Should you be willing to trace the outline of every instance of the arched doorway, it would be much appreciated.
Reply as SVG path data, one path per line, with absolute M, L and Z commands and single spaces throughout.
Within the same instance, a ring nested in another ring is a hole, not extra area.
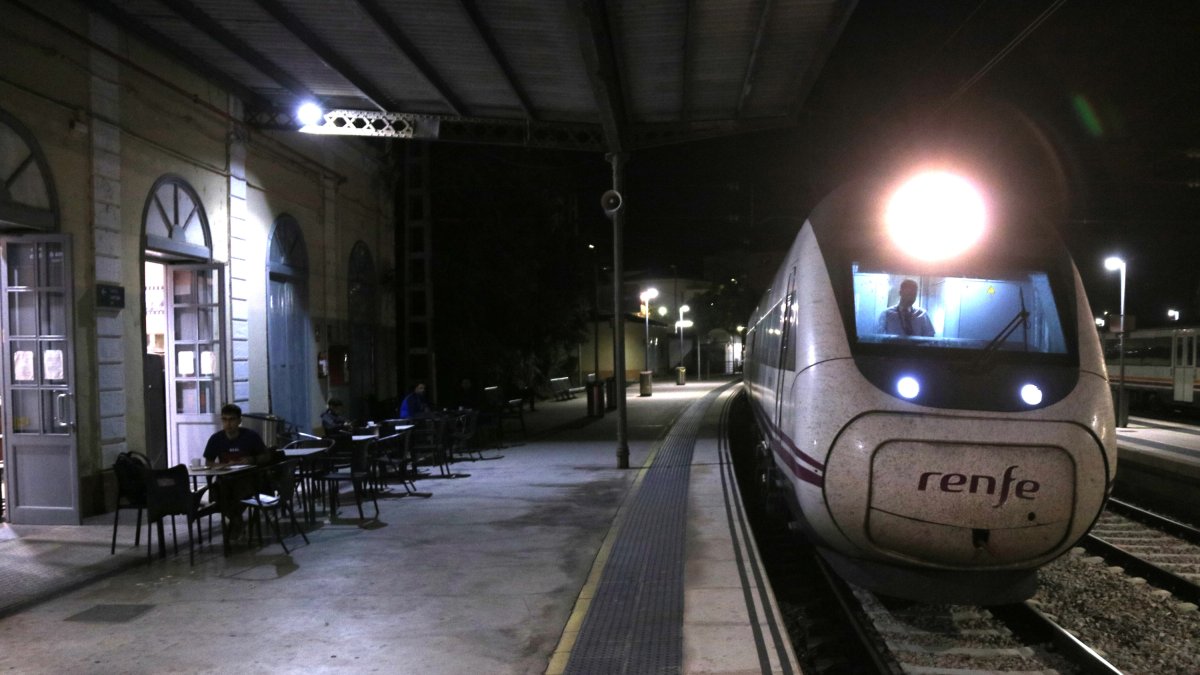
M 145 385 L 146 447 L 153 464 L 160 466 L 184 463 L 202 455 L 207 438 L 218 427 L 219 411 L 224 395 L 224 282 L 223 265 L 213 262 L 211 234 L 205 211 L 196 191 L 181 177 L 168 175 L 157 180 L 149 193 L 143 212 L 144 249 L 143 318 L 147 343 L 143 373 Z
M 75 383 L 73 330 L 72 257 L 69 237 L 59 233 L 58 205 L 48 163 L 34 137 L 17 119 L 0 110 L 0 317 L 3 322 L 0 369 L 2 375 L 3 437 L 0 449 L 0 495 L 4 500 L 4 518 L 15 523 L 42 524 L 78 524 L 80 520 L 78 458 L 74 397 Z
M 286 213 L 277 218 L 271 232 L 268 268 L 268 353 L 271 412 L 306 432 L 311 431 L 312 414 L 309 401 L 309 376 L 312 371 L 310 354 L 311 334 L 307 303 L 308 258 L 302 232 L 296 219 Z
M 375 327 L 378 313 L 376 279 L 373 260 L 366 243 L 359 241 L 352 248 L 349 263 L 349 282 L 348 286 L 350 349 L 349 377 L 351 416 L 364 420 L 373 414 L 372 408 L 375 403 Z

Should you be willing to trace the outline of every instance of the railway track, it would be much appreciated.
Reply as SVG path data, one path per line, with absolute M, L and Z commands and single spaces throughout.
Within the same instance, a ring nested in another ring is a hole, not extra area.
M 842 595 L 847 617 L 859 624 L 857 631 L 866 647 L 877 652 L 873 659 L 877 671 L 886 673 L 937 674 L 952 672 L 958 675 L 973 673 L 1094 673 L 1110 674 L 1121 673 L 1094 650 L 1028 603 L 991 607 L 927 604 L 881 597 L 864 590 L 847 586 L 830 575 L 831 584 Z
M 1123 568 L 1127 574 L 1144 579 L 1154 586 L 1169 591 L 1179 599 L 1200 605 L 1200 531 L 1190 526 L 1117 500 L 1110 500 L 1108 508 L 1081 544 L 1090 551 Z

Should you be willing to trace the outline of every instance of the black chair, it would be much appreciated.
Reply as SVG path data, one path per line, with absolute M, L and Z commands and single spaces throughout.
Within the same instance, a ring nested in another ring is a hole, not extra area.
M 380 489 L 393 480 L 398 480 L 406 492 L 402 496 L 431 497 L 432 493 L 418 491 L 413 480 L 415 469 L 410 445 L 411 435 L 408 429 L 382 437 L 371 445 L 371 459 L 375 472 L 375 483 Z
M 145 487 L 147 522 L 157 524 L 159 539 L 160 557 L 165 558 L 166 552 L 163 519 L 171 516 L 173 541 L 176 555 L 178 552 L 178 542 L 174 516 L 181 515 L 187 518 L 189 541 L 189 562 L 194 565 L 194 545 L 195 539 L 192 528 L 194 523 L 199 536 L 200 502 L 203 495 L 207 490 L 207 486 L 196 493 L 191 490 L 189 474 L 186 465 L 180 464 L 164 470 L 144 469 L 143 474 L 143 482 Z M 148 559 L 152 557 L 152 531 L 148 531 Z
M 260 475 L 264 479 L 259 489 L 253 497 L 242 499 L 241 503 L 246 506 L 255 517 L 253 523 L 258 532 L 260 546 L 262 542 L 262 528 L 257 516 L 261 513 L 272 526 L 279 542 L 285 554 L 291 554 L 283 540 L 279 524 L 279 519 L 281 512 L 289 517 L 294 531 L 299 533 L 307 545 L 309 541 L 297 522 L 294 510 L 294 498 L 297 486 L 297 468 L 300 463 L 299 459 L 291 459 L 263 468 Z
M 523 413 L 523 400 L 519 398 L 513 399 L 506 399 L 503 391 L 497 385 L 484 388 L 484 409 L 494 426 L 498 445 L 502 445 L 504 438 L 504 421 L 510 419 L 518 421 L 522 437 L 526 437 L 526 428 Z
M 144 471 L 150 468 L 150 462 L 144 454 L 132 451 L 119 454 L 113 465 L 113 470 L 116 477 L 118 490 L 110 554 L 114 554 L 121 509 L 137 509 L 137 523 L 135 533 L 135 546 L 139 546 L 143 511 L 146 507 L 146 492 Z
M 480 412 L 476 410 L 463 410 L 455 413 L 449 429 L 451 462 L 461 459 L 484 460 L 502 459 L 503 455 L 484 457 L 483 452 L 483 447 L 479 440 L 478 435 Z
M 415 475 L 419 477 L 453 478 L 468 477 L 469 474 L 454 473 L 449 465 L 451 441 L 449 434 L 450 418 L 442 413 L 414 419 L 410 421 L 415 425 L 411 431 L 411 437 L 409 445 Z M 439 474 L 434 476 L 417 472 L 419 466 L 438 466 Z
M 352 485 L 360 520 L 365 520 L 362 505 L 363 492 L 368 490 L 375 507 L 375 518 L 379 517 L 379 508 L 372 482 L 372 468 L 369 458 L 372 451 L 371 447 L 378 439 L 373 438 L 365 442 L 352 443 L 348 466 L 340 466 L 341 459 L 332 453 L 326 460 L 328 469 L 319 475 L 319 480 L 325 483 L 329 491 L 331 520 L 337 514 L 340 488 L 345 482 Z
M 327 469 L 324 456 L 335 446 L 335 440 L 331 438 L 322 438 L 303 433 L 301 438 L 286 444 L 281 450 L 285 452 L 290 449 L 301 448 L 317 449 L 316 453 L 307 456 L 298 460 L 297 478 L 302 500 L 306 514 L 306 519 L 311 523 L 315 521 L 316 504 L 318 499 L 324 499 L 322 488 L 324 484 L 320 479 Z

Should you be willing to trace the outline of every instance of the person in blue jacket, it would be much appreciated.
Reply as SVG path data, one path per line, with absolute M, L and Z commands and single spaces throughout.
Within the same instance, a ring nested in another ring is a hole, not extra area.
M 431 408 L 425 396 L 426 386 L 424 383 L 417 383 L 412 392 L 403 399 L 398 412 L 398 417 L 403 418 L 411 418 L 423 416 L 431 412 Z

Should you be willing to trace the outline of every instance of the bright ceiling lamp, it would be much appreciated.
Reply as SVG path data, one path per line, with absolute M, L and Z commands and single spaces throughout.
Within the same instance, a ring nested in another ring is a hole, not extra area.
M 928 261 L 944 260 L 961 254 L 973 246 L 982 235 L 986 220 L 986 209 L 982 195 L 970 182 L 958 175 L 944 171 L 931 171 L 919 174 L 906 182 L 893 194 L 886 207 L 884 222 L 893 241 L 901 250 L 912 257 Z
M 303 127 L 315 127 L 322 121 L 324 114 L 323 108 L 313 101 L 306 101 L 299 106 L 297 110 L 297 118 Z

